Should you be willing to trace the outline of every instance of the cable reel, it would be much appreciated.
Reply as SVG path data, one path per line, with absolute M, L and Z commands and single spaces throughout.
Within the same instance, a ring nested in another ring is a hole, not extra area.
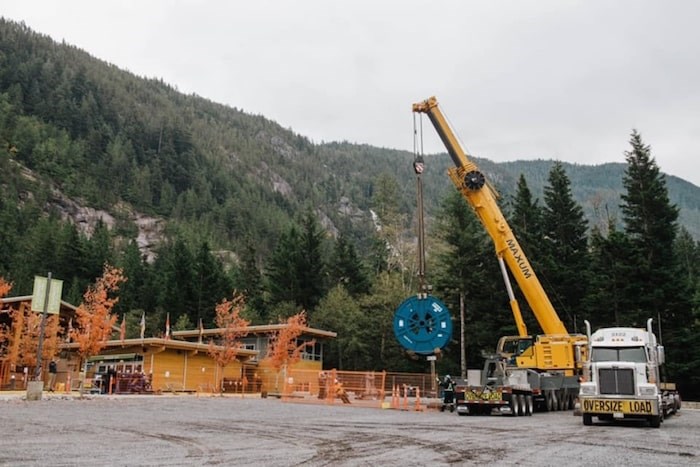
M 401 303 L 394 315 L 393 326 L 395 336 L 401 345 L 408 351 L 421 355 L 431 355 L 436 354 L 449 343 L 452 333 L 452 320 L 448 308 L 438 299 L 432 296 L 424 294 L 419 294 L 408 298 Z

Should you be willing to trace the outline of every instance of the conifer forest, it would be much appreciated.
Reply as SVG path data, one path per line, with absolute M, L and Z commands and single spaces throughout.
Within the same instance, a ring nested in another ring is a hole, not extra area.
M 252 324 L 279 323 L 304 310 L 309 326 L 336 332 L 338 336 L 324 345 L 325 366 L 345 370 L 427 371 L 426 360 L 409 357 L 393 336 L 392 320 L 398 304 L 417 291 L 416 177 L 412 169 L 413 153 L 345 142 L 315 142 L 268 119 L 191 94 L 184 94 L 162 80 L 138 77 L 66 43 L 59 43 L 20 24 L 0 18 L 0 276 L 13 285 L 9 295 L 31 295 L 34 276 L 49 273 L 64 281 L 63 300 L 76 305 L 107 264 L 120 268 L 124 276 L 114 313 L 126 317 L 127 337 L 138 337 L 141 315 L 147 316 L 147 335 L 162 335 L 167 312 L 175 330 L 215 326 L 216 305 L 235 291 L 245 296 L 245 318 Z M 549 160 L 498 164 L 479 159 L 480 166 L 500 195 L 500 206 L 568 331 L 584 332 L 584 319 L 594 326 L 644 326 L 649 317 L 659 326 L 666 353 L 668 379 L 676 381 L 685 399 L 698 399 L 700 390 L 700 188 L 662 172 L 643 134 L 630 128 L 626 153 L 610 155 L 611 164 L 591 168 Z M 426 277 L 434 292 L 451 310 L 456 331 L 437 362 L 438 373 L 460 374 L 460 296 L 464 302 L 467 367 L 481 368 L 483 352 L 493 352 L 499 336 L 517 333 L 491 239 L 445 174 L 450 158 L 443 154 L 428 157 L 423 178 L 426 226 Z M 537 334 L 540 328 L 519 296 L 528 329 Z

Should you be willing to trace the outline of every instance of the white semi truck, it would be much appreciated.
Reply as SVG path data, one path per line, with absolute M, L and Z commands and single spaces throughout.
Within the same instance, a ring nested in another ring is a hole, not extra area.
M 601 328 L 591 335 L 591 324 L 586 320 L 589 348 L 588 359 L 584 366 L 583 381 L 580 385 L 579 401 L 584 425 L 591 425 L 594 416 L 601 420 L 634 419 L 647 419 L 651 427 L 658 428 L 665 417 L 678 411 L 681 406 L 681 399 L 673 383 L 661 383 L 660 365 L 664 364 L 664 347 L 659 345 L 652 331 L 652 319 L 648 319 L 646 329 L 626 327 Z

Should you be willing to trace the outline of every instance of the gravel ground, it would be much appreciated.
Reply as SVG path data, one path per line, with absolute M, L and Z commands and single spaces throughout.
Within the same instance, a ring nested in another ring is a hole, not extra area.
M 478 465 L 567 466 L 592 465 L 649 466 L 700 465 L 700 410 L 684 408 L 679 414 L 666 420 L 659 430 L 638 423 L 582 425 L 581 419 L 570 412 L 558 412 L 517 418 L 502 416 L 464 416 L 432 410 L 412 411 L 282 402 L 276 399 L 222 397 L 170 396 L 97 396 L 81 399 L 51 395 L 39 401 L 26 401 L 19 397 L 0 398 L 0 465 L 23 466 L 105 466 L 110 465 L 133 466 L 238 465 L 273 466 L 402 466 Z

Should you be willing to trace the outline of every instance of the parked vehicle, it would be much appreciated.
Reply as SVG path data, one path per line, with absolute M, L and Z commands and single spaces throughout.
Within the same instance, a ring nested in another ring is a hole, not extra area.
M 662 382 L 660 368 L 664 361 L 664 347 L 658 344 L 656 337 L 652 331 L 652 319 L 648 319 L 646 328 L 617 327 L 601 328 L 591 335 L 590 323 L 586 321 L 587 331 L 590 349 L 584 372 L 585 381 L 581 383 L 580 396 L 580 408 L 584 425 L 592 425 L 594 416 L 601 420 L 634 419 L 646 419 L 653 428 L 658 428 L 666 417 L 677 412 L 681 407 L 681 398 L 674 384 Z

